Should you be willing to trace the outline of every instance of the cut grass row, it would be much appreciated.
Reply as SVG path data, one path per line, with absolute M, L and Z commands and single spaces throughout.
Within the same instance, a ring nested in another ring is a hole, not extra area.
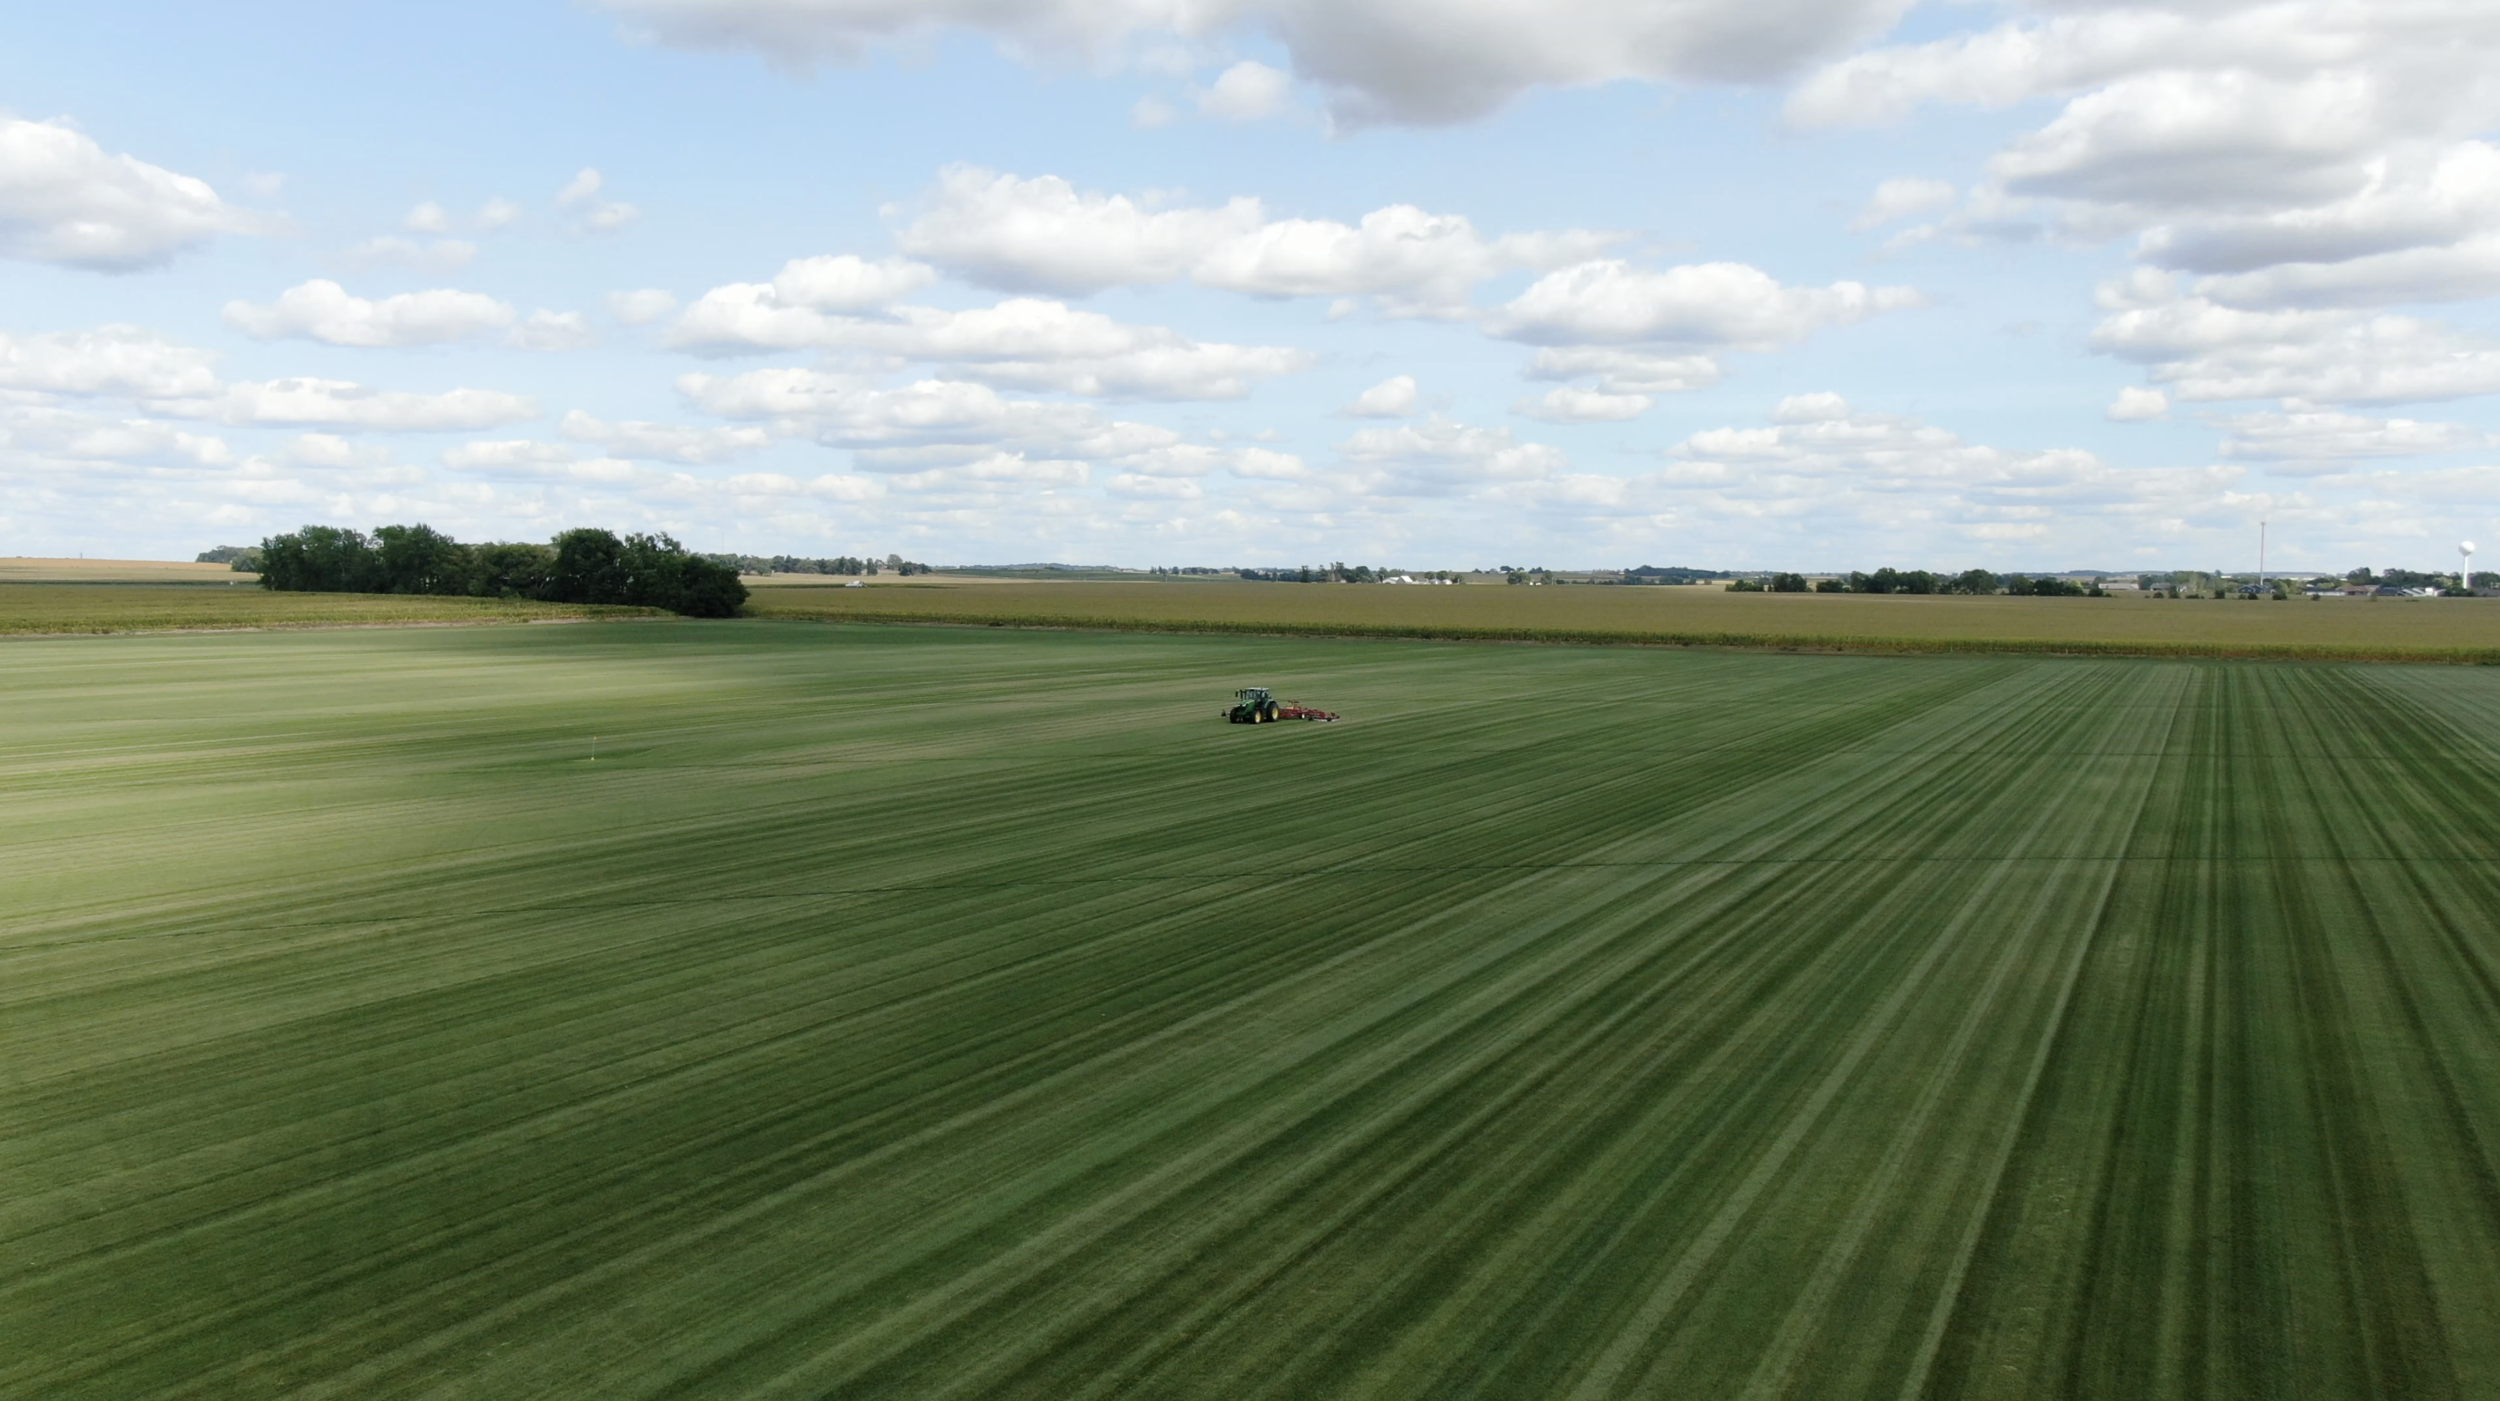
M 2500 677 L 2474 670 L 1947 657 L 1912 659 L 670 622 L 612 627 L 28 642 L 0 681 L 0 1243 L 0 1394 L 1277 1396 L 2488 1394 L 2499 1385 L 2500 879 L 2473 815 L 2500 799 Z M 1255 680 L 1347 712 L 1341 726 L 1230 727 L 1214 716 L 1231 687 Z

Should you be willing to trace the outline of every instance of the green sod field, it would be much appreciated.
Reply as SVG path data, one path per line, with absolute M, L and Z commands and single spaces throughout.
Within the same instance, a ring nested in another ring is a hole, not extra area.
M 2464 668 L 1965 656 L 1891 657 L 668 621 L 626 624 L 8 642 L 0 673 L 0 1396 L 2083 1397 L 2500 1395 L 2500 671 Z M 1229 691 L 1256 682 L 1346 714 L 1341 725 L 1226 726 Z

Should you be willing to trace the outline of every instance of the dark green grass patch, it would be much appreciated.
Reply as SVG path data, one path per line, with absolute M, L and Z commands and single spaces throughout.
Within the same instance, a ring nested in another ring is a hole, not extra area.
M 1976 656 L 1893 658 L 737 623 L 22 642 L 0 682 L 0 1395 L 1845 1396 L 2491 1395 L 2500 1376 L 2500 877 L 2484 819 L 2500 796 L 2500 679 L 2487 670 Z M 1229 726 L 1216 716 L 1234 686 L 1257 683 L 1347 714 L 1342 725 Z

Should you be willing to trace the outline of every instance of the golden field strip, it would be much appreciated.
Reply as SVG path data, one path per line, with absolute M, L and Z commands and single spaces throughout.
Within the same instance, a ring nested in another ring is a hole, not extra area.
M 2500 599 L 2265 601 L 2175 600 L 2120 596 L 2103 599 L 1730 593 L 1717 586 L 1310 585 L 1182 578 L 1166 582 L 1026 581 L 944 576 L 870 580 L 856 590 L 821 576 L 750 577 L 750 614 L 767 617 L 1147 630 L 1597 643 L 1635 643 L 1918 652 L 2010 652 L 2500 662 Z
M 512 600 L 425 596 L 276 593 L 258 588 L 257 575 L 236 573 L 223 565 L 150 561 L 0 558 L 0 637 L 169 631 L 206 631 L 318 627 L 513 623 L 661 615 L 658 611 Z

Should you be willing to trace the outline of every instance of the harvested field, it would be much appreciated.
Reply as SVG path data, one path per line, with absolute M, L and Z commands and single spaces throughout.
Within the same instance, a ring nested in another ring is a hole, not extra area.
M 252 577 L 225 573 L 208 581 L 171 584 L 96 582 L 0 583 L 0 636 L 409 624 L 526 622 L 661 614 L 653 610 L 458 597 L 270 592 L 257 586 Z
M 854 590 L 819 575 L 750 579 L 756 616 L 1156 630 L 1537 641 L 1666 643 L 1915 652 L 1984 651 L 2500 662 L 2500 599 L 2254 601 L 1858 595 L 1731 594 L 1716 586 L 1460 586 L 1309 585 L 1193 579 L 1148 582 L 1042 581 L 944 576 L 872 580 Z
M 1914 658 L 665 621 L 609 626 L 23 641 L 0 676 L 0 1395 L 1304 1397 L 2494 1395 L 2500 1383 L 2500 878 L 2488 817 L 2500 796 L 2500 671 L 1984 656 Z M 1217 708 L 1251 682 L 1346 713 L 1340 725 L 1227 726 Z
M 0 556 L 0 584 L 35 582 L 55 583 L 190 584 L 220 586 L 257 583 L 258 574 L 235 571 L 227 565 L 179 561 L 128 560 Z

